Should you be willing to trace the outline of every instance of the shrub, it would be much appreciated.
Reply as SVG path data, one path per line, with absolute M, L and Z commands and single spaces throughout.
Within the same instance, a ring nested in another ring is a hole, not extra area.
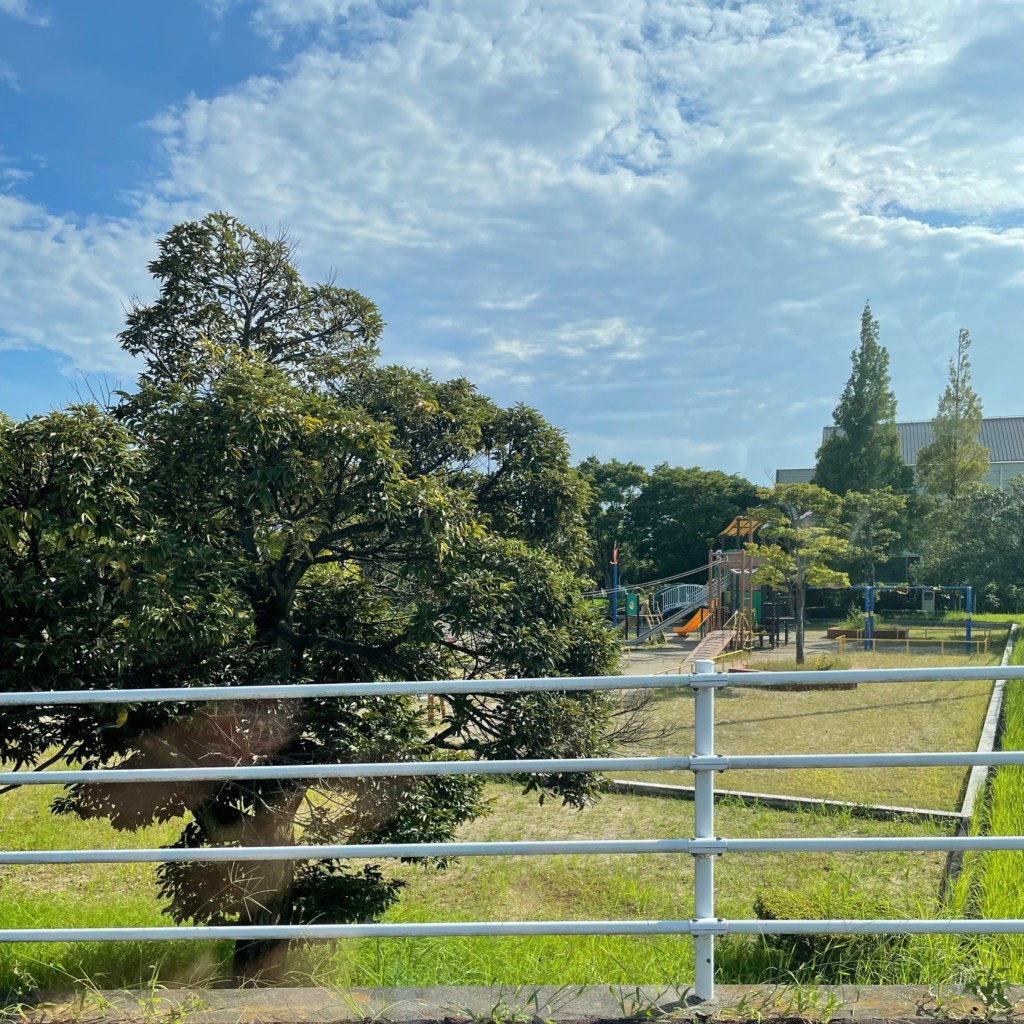
M 769 947 L 786 955 L 791 969 L 797 974 L 807 971 L 823 981 L 839 981 L 869 973 L 871 963 L 891 959 L 893 953 L 905 946 L 907 935 L 891 935 L 811 933 L 796 935 L 768 935 L 763 938 Z M 819 890 L 788 890 L 775 887 L 758 892 L 753 905 L 755 916 L 761 920 L 874 919 L 895 916 L 891 902 L 875 896 L 846 889 L 824 886 Z

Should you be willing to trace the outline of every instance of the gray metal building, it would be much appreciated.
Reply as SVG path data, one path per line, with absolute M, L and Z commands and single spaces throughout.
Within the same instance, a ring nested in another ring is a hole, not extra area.
M 1010 480 L 1024 473 L 1024 416 L 983 418 L 979 434 L 979 442 L 989 449 L 990 459 L 985 482 L 993 486 L 1002 487 Z M 916 466 L 918 452 L 933 440 L 932 422 L 928 420 L 896 423 L 904 464 Z M 810 482 L 815 472 L 813 468 L 777 469 L 775 476 L 776 483 L 797 483 Z M 822 442 L 826 440 L 838 429 L 833 425 L 823 427 Z

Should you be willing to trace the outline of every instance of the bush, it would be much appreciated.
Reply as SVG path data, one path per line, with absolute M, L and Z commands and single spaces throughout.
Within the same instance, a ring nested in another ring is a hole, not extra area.
M 855 976 L 863 977 L 870 972 L 869 963 L 892 959 L 893 953 L 905 946 L 907 935 L 840 934 L 812 933 L 796 935 L 767 935 L 763 939 L 770 948 L 786 955 L 790 969 L 797 973 L 808 971 L 822 981 L 837 982 Z M 818 891 L 772 888 L 758 892 L 753 905 L 755 916 L 761 920 L 874 919 L 895 917 L 893 905 L 886 900 L 867 894 L 824 886 Z

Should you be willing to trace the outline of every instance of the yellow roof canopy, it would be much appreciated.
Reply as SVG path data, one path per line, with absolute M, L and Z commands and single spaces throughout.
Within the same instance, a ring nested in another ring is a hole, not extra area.
M 752 532 L 756 532 L 762 523 L 750 516 L 736 516 L 725 529 L 720 532 L 718 536 L 722 537 L 741 536 L 748 536 Z

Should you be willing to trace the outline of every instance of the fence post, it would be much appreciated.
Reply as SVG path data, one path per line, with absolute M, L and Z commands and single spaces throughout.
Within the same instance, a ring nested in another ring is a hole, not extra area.
M 711 769 L 696 769 L 694 783 L 694 835 L 696 839 L 714 838 L 714 775 Z M 694 751 L 696 755 L 714 755 L 714 686 L 700 686 L 695 689 L 695 736 Z M 694 858 L 694 915 L 696 920 L 714 919 L 714 854 L 696 854 Z M 714 935 L 695 935 L 695 993 L 700 1000 L 711 1000 L 714 996 Z M 698 674 L 714 673 L 715 666 L 712 660 L 697 660 L 694 667 Z

